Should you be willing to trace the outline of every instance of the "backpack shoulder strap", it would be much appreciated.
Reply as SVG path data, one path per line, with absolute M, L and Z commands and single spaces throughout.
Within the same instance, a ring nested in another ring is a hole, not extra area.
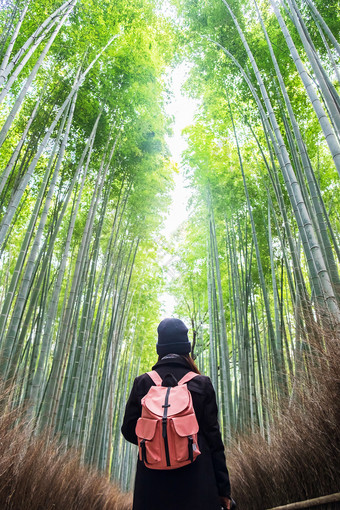
M 192 371 L 190 371 L 182 377 L 178 382 L 178 385 L 183 385 L 187 383 L 194 378 L 200 374 L 198 374 Z
M 162 384 L 162 379 L 158 373 L 154 370 L 146 373 L 152 379 L 153 383 L 157 386 L 161 386 Z

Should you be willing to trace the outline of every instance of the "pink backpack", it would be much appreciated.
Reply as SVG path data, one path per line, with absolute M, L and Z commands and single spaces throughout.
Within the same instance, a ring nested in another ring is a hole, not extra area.
M 190 371 L 178 382 L 178 386 L 172 387 L 162 387 L 162 379 L 155 370 L 147 373 L 155 384 L 142 399 L 142 414 L 137 423 L 136 428 L 139 450 L 139 457 L 148 468 L 165 470 L 179 468 L 193 462 L 200 453 L 197 441 L 197 435 L 199 428 L 192 402 L 192 398 L 186 384 L 199 374 Z

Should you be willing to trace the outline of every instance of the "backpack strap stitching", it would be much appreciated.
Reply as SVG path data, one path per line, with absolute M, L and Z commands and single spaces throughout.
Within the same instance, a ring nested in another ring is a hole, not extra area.
M 191 371 L 186 374 L 178 381 L 178 385 L 183 385 L 187 383 L 194 378 L 200 374 L 198 374 Z
M 154 370 L 153 371 L 147 372 L 147 374 L 151 379 L 156 386 L 161 386 L 162 384 L 162 379 L 158 373 Z

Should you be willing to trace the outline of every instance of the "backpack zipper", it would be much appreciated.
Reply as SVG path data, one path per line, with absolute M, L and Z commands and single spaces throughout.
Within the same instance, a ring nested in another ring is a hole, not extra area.
M 167 434 L 167 419 L 168 407 L 170 407 L 169 400 L 169 398 L 171 387 L 168 387 L 166 393 L 164 405 L 162 406 L 164 410 L 163 412 L 162 423 L 162 437 L 163 435 L 165 449 L 166 459 L 167 466 L 171 466 L 170 460 L 169 449 Z

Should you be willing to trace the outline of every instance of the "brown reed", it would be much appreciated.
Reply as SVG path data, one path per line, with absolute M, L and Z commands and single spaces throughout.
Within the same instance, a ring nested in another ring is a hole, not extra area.
M 227 460 L 230 471 L 233 497 L 237 501 L 239 510 L 263 510 L 277 506 L 338 492 L 340 485 L 340 342 L 336 333 L 319 331 L 310 349 L 309 360 L 310 370 L 308 374 L 302 373 L 296 374 L 294 397 L 292 401 L 282 399 L 280 406 L 270 430 L 270 440 L 268 443 L 259 432 L 246 437 L 241 437 L 227 450 Z
M 64 452 L 57 442 L 50 440 L 46 434 L 38 437 L 32 435 L 32 428 L 19 411 L 8 411 L 3 404 L 0 420 L 0 510 L 130 510 L 132 505 L 131 497 L 123 493 L 105 477 L 90 469 L 81 465 L 78 455 L 75 451 Z

